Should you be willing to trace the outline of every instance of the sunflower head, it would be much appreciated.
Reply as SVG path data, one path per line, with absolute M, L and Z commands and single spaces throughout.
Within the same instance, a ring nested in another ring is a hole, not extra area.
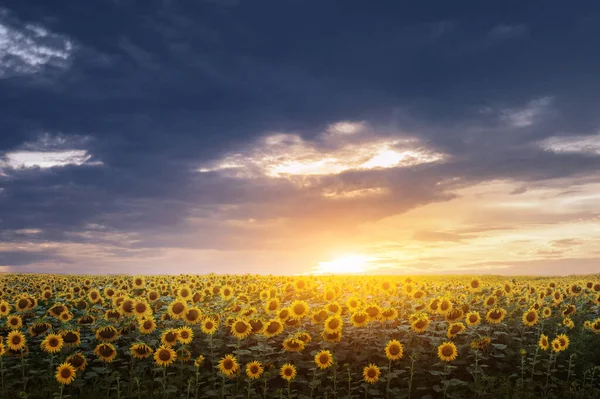
M 163 345 L 157 349 L 154 353 L 154 357 L 155 363 L 159 366 L 166 367 L 174 363 L 177 357 L 176 352 L 169 346 L 165 346 Z
M 64 344 L 64 340 L 62 336 L 58 334 L 48 334 L 45 338 L 40 345 L 43 351 L 50 353 L 55 353 L 60 352 Z
M 264 371 L 264 368 L 260 362 L 256 361 L 252 361 L 246 365 L 246 374 L 248 378 L 253 379 L 257 379 L 261 377 Z
M 130 351 L 132 356 L 138 359 L 142 359 L 147 358 L 152 355 L 153 351 L 151 347 L 144 343 L 137 343 L 132 345 L 131 344 Z
M 317 367 L 321 369 L 326 369 L 332 366 L 333 364 L 333 356 L 329 350 L 321 350 L 315 355 L 314 360 Z
M 290 382 L 296 377 L 297 373 L 296 367 L 289 363 L 285 363 L 280 369 L 280 376 L 285 380 L 289 382 Z
M 87 365 L 87 360 L 85 356 L 80 353 L 76 353 L 72 355 L 68 357 L 67 356 L 66 362 L 71 364 L 77 371 L 84 371 Z
M 116 348 L 112 344 L 108 343 L 101 343 L 95 347 L 94 352 L 100 360 L 107 363 L 111 363 L 115 358 L 117 353 Z
M 443 361 L 448 362 L 452 361 L 456 359 L 458 355 L 458 352 L 456 347 L 454 343 L 450 342 L 443 342 L 438 348 L 438 357 Z
M 65 362 L 57 366 L 55 376 L 57 381 L 61 384 L 66 385 L 71 384 L 75 378 L 76 374 L 76 368 L 68 362 Z
M 232 377 L 239 372 L 240 367 L 237 361 L 236 357 L 230 354 L 228 354 L 219 360 L 218 367 L 220 372 L 227 377 Z
M 376 383 L 379 379 L 381 372 L 379 368 L 379 367 L 374 364 L 371 363 L 363 369 L 363 373 L 362 373 L 364 381 L 370 384 L 372 384 Z

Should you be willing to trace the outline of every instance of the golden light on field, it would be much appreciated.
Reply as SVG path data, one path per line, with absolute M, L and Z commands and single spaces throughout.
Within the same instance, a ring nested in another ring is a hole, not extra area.
M 315 273 L 320 274 L 356 274 L 365 273 L 367 270 L 368 257 L 357 255 L 349 255 L 327 262 L 320 262 L 316 268 Z

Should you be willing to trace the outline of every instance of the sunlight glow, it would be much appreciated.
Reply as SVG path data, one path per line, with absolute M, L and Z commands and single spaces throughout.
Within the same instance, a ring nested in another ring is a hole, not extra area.
M 367 266 L 368 258 L 363 256 L 351 255 L 328 262 L 320 262 L 315 271 L 316 274 L 356 274 L 365 273 L 367 270 Z
M 202 173 L 220 171 L 239 178 L 266 176 L 274 178 L 301 176 L 335 175 L 350 170 L 365 170 L 412 166 L 443 161 L 446 155 L 425 147 L 418 140 L 409 137 L 391 138 L 373 136 L 361 137 L 359 132 L 366 127 L 362 124 L 337 123 L 314 141 L 304 140 L 300 135 L 279 133 L 269 135 L 261 139 L 245 152 L 230 154 L 210 165 L 204 165 L 196 170 Z

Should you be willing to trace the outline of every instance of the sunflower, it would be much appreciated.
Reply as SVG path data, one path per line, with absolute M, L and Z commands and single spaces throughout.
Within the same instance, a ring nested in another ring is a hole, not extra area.
M 135 276 L 133 279 L 133 287 L 136 289 L 140 289 L 145 288 L 146 284 L 146 282 L 145 277 L 141 276 Z
M 121 319 L 122 315 L 120 311 L 115 309 L 110 309 L 106 310 L 104 318 L 108 321 L 116 321 L 120 319 Z
M 554 346 L 554 341 L 557 341 L 559 345 L 560 349 L 560 351 L 562 351 L 566 350 L 569 346 L 570 341 L 567 335 L 563 334 L 559 334 L 553 341 L 553 348 Z
M 598 318 L 590 322 L 590 329 L 596 333 L 600 333 L 600 318 Z
M 76 370 L 74 366 L 67 362 L 65 362 L 57 366 L 55 376 L 57 381 L 61 384 L 66 385 L 72 383 L 76 376 Z
M 17 315 L 12 315 L 7 318 L 7 319 L 6 323 L 9 328 L 15 330 L 15 329 L 19 329 L 23 326 L 23 322 L 21 317 Z
M 184 363 L 190 361 L 191 359 L 191 353 L 188 349 L 184 348 L 180 348 L 176 350 L 177 359 L 180 363 Z
M 468 288 L 471 292 L 475 293 L 479 291 L 481 287 L 481 283 L 480 279 L 476 278 L 473 278 L 469 283 Z
M 383 309 L 380 316 L 381 320 L 386 321 L 391 321 L 395 320 L 398 316 L 398 310 L 392 307 L 388 307 Z
M 546 319 L 552 316 L 552 312 L 551 308 L 547 307 L 544 307 L 542 310 L 542 317 Z
M 246 365 L 246 374 L 248 378 L 253 379 L 257 379 L 261 377 L 264 371 L 264 369 L 261 363 L 257 361 L 252 361 Z
M 171 328 L 163 332 L 161 336 L 161 341 L 162 345 L 171 347 L 175 345 L 179 339 L 179 333 L 178 329 Z
M 245 320 L 241 318 L 237 318 L 232 324 L 230 328 L 230 333 L 238 339 L 240 340 L 245 338 L 249 336 L 252 332 L 252 327 L 250 323 Z
M 372 320 L 378 320 L 381 314 L 382 310 L 378 305 L 373 304 L 366 307 L 365 307 L 364 311 L 369 315 L 369 319 Z
M 481 315 L 477 312 L 473 311 L 466 314 L 466 324 L 469 326 L 475 326 L 479 324 L 481 320 Z
M 61 313 L 58 318 L 63 322 L 67 322 L 73 319 L 73 313 L 72 313 L 69 311 L 65 311 Z
M 157 291 L 153 290 L 152 290 L 148 292 L 146 296 L 148 300 L 148 301 L 153 302 L 157 301 L 160 297 L 160 295 Z
M 309 306 L 307 302 L 300 300 L 296 300 L 294 301 L 293 301 L 289 308 L 291 317 L 297 320 L 299 320 L 307 316 L 309 311 Z
M 339 332 L 342 330 L 343 324 L 341 317 L 337 315 L 335 315 L 326 319 L 324 325 L 324 331 L 331 334 L 332 333 Z
M 485 337 L 478 339 L 474 340 L 470 343 L 470 347 L 474 349 L 484 350 L 487 346 L 489 346 L 491 342 L 491 338 L 489 337 Z
M 117 352 L 115 348 L 112 344 L 108 343 L 102 343 L 95 346 L 94 352 L 102 362 L 110 363 L 116 358 Z
M 386 357 L 390 360 L 398 360 L 402 358 L 404 352 L 404 348 L 403 344 L 398 341 L 394 339 L 391 339 L 387 344 L 385 348 L 385 353 Z
M 14 351 L 19 351 L 23 348 L 24 348 L 26 344 L 26 340 L 25 336 L 21 332 L 17 330 L 12 330 L 14 331 L 9 332 L 6 340 L 9 348 L 10 349 Z
M 171 347 L 162 345 L 154 353 L 154 357 L 155 363 L 159 366 L 166 367 L 174 363 L 177 357 L 176 353 Z
M 445 314 L 453 309 L 453 305 L 451 301 L 447 298 L 443 298 L 440 302 L 438 306 L 437 311 L 439 314 L 445 315 Z
M 141 359 L 147 358 L 152 355 L 153 351 L 151 347 L 144 343 L 137 343 L 130 346 L 130 350 L 131 354 L 134 358 Z
M 264 310 L 268 313 L 274 313 L 278 311 L 280 307 L 280 300 L 277 298 L 270 298 L 264 306 Z
M 268 338 L 276 336 L 282 333 L 284 329 L 284 327 L 282 323 L 278 320 L 274 319 L 268 322 L 267 322 L 263 330 L 263 335 Z
M 52 329 L 52 325 L 50 323 L 44 322 L 40 322 L 32 325 L 28 328 L 29 334 L 29 335 L 34 336 L 33 337 L 42 335 L 46 333 Z
M 188 309 L 185 301 L 180 299 L 178 299 L 169 304 L 168 311 L 169 316 L 174 319 L 182 319 Z
M 440 360 L 448 362 L 453 361 L 457 358 L 458 352 L 456 347 L 454 343 L 450 342 L 443 342 L 438 348 L 438 356 Z
M 331 332 L 333 333 L 328 333 L 324 330 L 321 335 L 324 340 L 328 342 L 333 343 L 340 342 L 342 336 L 341 331 Z
M 80 353 L 76 353 L 72 355 L 68 357 L 67 356 L 66 362 L 70 363 L 76 370 L 77 371 L 84 371 L 87 365 L 87 360 L 85 356 Z
M 466 329 L 465 325 L 461 322 L 457 323 L 452 323 L 448 328 L 447 332 L 447 336 L 448 338 L 452 338 L 465 331 Z
M 3 300 L 1 301 L 0 302 L 0 316 L 6 316 L 10 313 L 11 309 L 11 306 L 7 301 Z
M 422 316 L 411 322 L 411 328 L 414 332 L 418 333 L 422 333 L 426 331 L 430 323 L 430 319 L 426 316 Z
M 355 327 L 361 327 L 367 325 L 369 322 L 369 317 L 367 313 L 362 311 L 357 311 L 351 314 L 350 320 L 351 324 Z
M 285 363 L 280 369 L 280 376 L 287 381 L 290 382 L 296 377 L 297 371 L 295 366 L 289 363 Z
M 506 315 L 506 310 L 502 308 L 493 308 L 488 311 L 486 315 L 486 320 L 491 324 L 498 324 L 502 322 Z
M 329 350 L 321 350 L 315 355 L 314 360 L 316 364 L 317 367 L 321 369 L 326 369 L 332 366 L 333 364 L 333 356 Z
M 138 318 L 145 318 L 143 317 L 148 316 L 152 315 L 152 311 L 147 301 L 143 299 L 137 299 L 134 304 L 133 309 L 133 314 Z
M 118 339 L 119 337 L 119 331 L 113 326 L 106 326 L 98 329 L 95 334 L 96 338 L 100 341 L 105 342 L 112 342 Z
M 305 344 L 304 341 L 298 339 L 292 338 L 288 338 L 283 341 L 283 348 L 288 352 L 300 352 L 305 348 Z
M 200 366 L 204 363 L 205 357 L 203 355 L 199 355 L 195 360 L 194 362 L 194 366 L 197 368 L 202 367 Z
M 0 357 L 4 355 L 6 351 L 6 349 L 3 342 L 1 338 L 0 339 Z
M 224 375 L 231 378 L 233 376 L 239 371 L 240 367 L 235 356 L 228 354 L 221 358 L 218 364 L 219 371 Z
M 370 384 L 372 384 L 376 383 L 379 379 L 381 372 L 379 368 L 379 367 L 372 363 L 363 368 L 363 373 L 362 373 L 364 381 Z
M 346 306 L 347 306 L 349 310 L 353 312 L 357 310 L 361 303 L 360 299 L 355 295 L 351 295 L 346 301 Z
M 31 303 L 27 294 L 23 294 L 26 295 L 17 300 L 15 306 L 17 311 L 23 312 L 31 309 Z
M 545 351 L 546 350 L 548 350 L 550 346 L 548 336 L 544 335 L 546 334 L 541 334 L 538 343 L 539 348 Z
M 195 307 L 190 307 L 192 308 L 188 308 L 183 317 L 185 323 L 189 325 L 193 325 L 197 324 L 201 322 L 202 314 L 201 310 L 199 308 Z
M 60 331 L 61 336 L 63 337 L 64 343 L 67 347 L 68 346 L 72 347 L 79 346 L 81 342 L 80 333 L 78 330 L 63 330 L 65 331 Z
M 563 325 L 569 328 L 569 329 L 573 329 L 575 326 L 573 320 L 569 317 L 567 317 L 563 319 Z
M 156 328 L 156 322 L 151 318 L 147 318 L 149 319 L 143 319 L 139 320 L 138 329 L 140 333 L 145 334 L 151 334 Z
M 55 353 L 60 352 L 64 344 L 64 340 L 62 336 L 58 334 L 48 334 L 42 342 L 41 342 L 40 346 L 43 351 L 50 353 Z
M 251 332 L 254 334 L 261 334 L 264 328 L 265 324 L 260 318 L 253 318 L 249 320 L 252 330 Z
M 102 303 L 103 300 L 101 295 L 99 291 L 97 289 L 93 289 L 88 292 L 87 297 L 90 302 L 94 304 L 98 304 Z
M 206 317 L 202 320 L 201 325 L 201 329 L 204 334 L 212 335 L 213 334 L 217 331 L 218 327 L 218 323 L 211 317 Z
M 539 318 L 538 314 L 536 310 L 532 308 L 523 314 L 522 318 L 523 324 L 530 327 L 536 325 L 539 319 Z

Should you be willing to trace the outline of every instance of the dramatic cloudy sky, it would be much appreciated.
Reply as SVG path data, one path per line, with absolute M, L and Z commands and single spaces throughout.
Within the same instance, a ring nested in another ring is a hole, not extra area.
M 571 7 L 562 1 L 420 1 L 409 7 L 397 1 L 201 0 L 28 1 L 7 0 L 0 7 L 0 271 L 87 273 L 307 273 L 345 270 L 375 273 L 564 274 L 600 272 L 600 6 L 597 1 L 582 1 Z

